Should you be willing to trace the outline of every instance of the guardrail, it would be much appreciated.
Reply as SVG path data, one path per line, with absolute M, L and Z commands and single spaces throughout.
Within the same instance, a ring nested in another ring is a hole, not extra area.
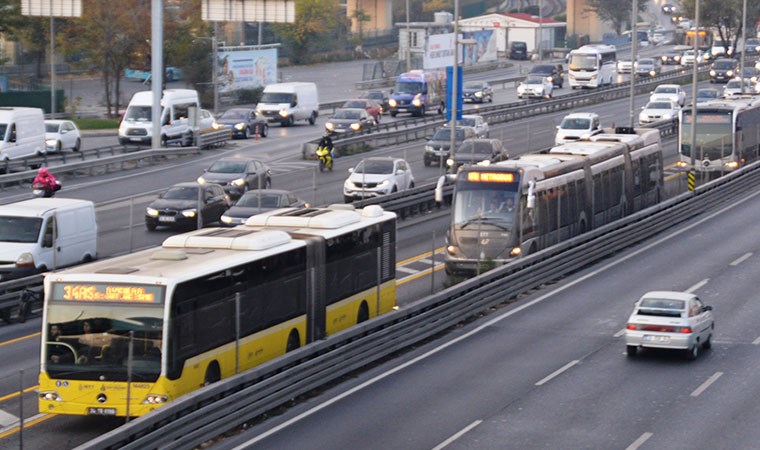
M 191 448 L 227 432 L 264 413 L 314 389 L 329 383 L 348 373 L 412 346 L 461 322 L 487 309 L 509 301 L 521 294 L 616 253 L 697 215 L 749 194 L 760 182 L 760 163 L 755 163 L 719 179 L 640 212 L 488 272 L 421 300 L 410 307 L 389 313 L 318 342 L 313 343 L 256 368 L 196 391 L 83 445 L 77 449 L 170 449 Z
M 17 321 L 24 322 L 32 307 L 42 307 L 42 288 L 43 274 L 38 274 L 27 277 L 4 282 L 0 286 L 0 318 L 7 323 L 11 323 L 14 313 Z

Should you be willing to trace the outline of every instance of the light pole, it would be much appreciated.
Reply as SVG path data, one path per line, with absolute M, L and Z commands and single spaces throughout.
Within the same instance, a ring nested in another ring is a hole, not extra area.
M 636 78 L 635 64 L 637 53 L 637 40 L 638 42 L 637 30 L 638 0 L 633 0 L 632 6 L 631 23 L 631 69 L 630 82 L 629 105 L 629 125 L 631 129 L 635 125 L 634 120 L 635 114 L 634 110 L 635 106 L 634 104 L 635 96 L 635 76 Z
M 453 159 L 455 153 L 457 116 L 458 98 L 458 90 L 459 50 L 458 22 L 459 14 L 459 0 L 455 0 L 454 5 L 454 61 L 452 73 L 451 105 L 448 105 L 451 111 L 450 124 L 450 140 L 449 159 Z M 441 173 L 445 175 L 446 169 L 446 159 L 441 159 Z
M 692 96 L 691 119 L 690 142 L 690 162 L 689 171 L 687 175 L 687 184 L 690 191 L 695 190 L 695 166 L 696 162 L 695 158 L 696 148 L 697 105 L 696 99 L 698 76 L 698 61 L 699 39 L 700 2 L 700 0 L 696 0 L 695 11 L 695 36 L 693 48 L 695 57 L 694 60 L 692 74 Z
M 151 14 L 151 74 L 152 90 L 152 127 L 151 148 L 156 149 L 161 148 L 161 102 L 164 73 L 163 64 L 163 0 L 152 0 L 151 5 L 152 9 Z
M 56 116 L 56 107 L 55 100 L 56 102 L 55 87 L 55 54 L 54 50 L 55 46 L 54 18 L 53 13 L 53 0 L 50 0 L 50 71 L 51 105 L 51 114 L 54 119 Z
M 747 11 L 747 0 L 743 0 L 742 21 L 741 27 L 742 31 L 742 37 L 741 35 L 742 45 L 742 50 L 740 58 L 740 91 L 743 95 L 744 91 L 744 76 L 746 41 L 746 25 L 747 19 L 746 15 Z
M 406 34 L 407 38 L 406 49 L 406 71 L 409 71 L 411 68 L 411 46 L 410 23 L 410 0 L 406 0 Z

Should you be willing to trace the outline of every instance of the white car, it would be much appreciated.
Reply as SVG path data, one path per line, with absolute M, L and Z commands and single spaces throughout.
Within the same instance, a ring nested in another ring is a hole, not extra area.
M 630 60 L 619 60 L 616 64 L 617 72 L 620 73 L 631 73 L 633 70 L 633 62 Z
M 667 291 L 653 291 L 645 294 L 635 303 L 634 310 L 627 322 L 625 332 L 625 339 L 628 356 L 635 357 L 640 347 L 649 348 L 683 349 L 688 359 L 696 359 L 699 353 L 700 348 L 709 349 L 711 345 L 714 328 L 714 321 L 712 313 L 712 307 L 704 305 L 696 295 L 691 293 Z
M 680 106 L 684 105 L 686 95 L 685 92 L 680 85 L 674 84 L 663 84 L 656 87 L 651 93 L 649 101 L 653 101 L 665 99 L 673 102 Z
M 198 122 L 200 132 L 211 131 L 217 129 L 215 119 L 211 113 L 211 112 L 205 109 L 201 109 L 200 112 Z
M 372 157 L 362 160 L 354 169 L 349 169 L 350 175 L 344 183 L 344 201 L 348 203 L 365 198 L 371 198 L 406 190 L 414 187 L 414 179 L 410 165 L 403 158 L 383 157 Z
M 462 119 L 457 121 L 457 125 L 472 127 L 475 133 L 475 138 L 488 138 L 490 133 L 489 125 L 483 116 L 479 115 L 471 114 L 463 114 Z M 450 122 L 446 122 L 443 127 L 448 127 L 450 124 Z
M 561 145 L 565 143 L 575 141 L 587 136 L 591 136 L 602 132 L 599 116 L 595 113 L 579 112 L 581 113 L 572 113 L 566 116 L 557 128 L 557 132 L 555 138 L 555 145 Z
M 702 55 L 698 54 L 695 56 L 694 50 L 686 50 L 682 55 L 680 61 L 681 65 L 685 66 L 694 64 L 696 58 L 697 63 L 701 63 L 703 59 Z
M 45 120 L 45 132 L 46 148 L 48 152 L 59 152 L 65 149 L 71 149 L 76 152 L 80 150 L 81 146 L 81 134 L 75 123 L 69 120 Z
M 553 84 L 546 76 L 529 76 L 524 79 L 517 88 L 518 98 L 544 98 L 549 99 L 552 97 L 553 89 Z
M 723 91 L 723 98 L 732 98 L 736 97 L 741 96 L 742 92 L 742 84 L 740 78 L 735 78 L 728 81 L 728 83 L 724 86 Z M 756 84 L 749 79 L 745 78 L 743 85 L 743 92 L 746 94 L 751 94 L 756 92 Z
M 661 99 L 648 102 L 642 109 L 639 115 L 639 124 L 644 124 L 664 120 L 672 120 L 678 118 L 679 107 L 674 103 L 666 99 Z

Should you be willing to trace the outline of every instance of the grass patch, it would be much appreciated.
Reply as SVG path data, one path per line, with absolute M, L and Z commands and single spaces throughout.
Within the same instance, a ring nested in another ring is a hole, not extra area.
M 111 119 L 89 118 L 82 118 L 78 119 L 72 119 L 80 130 L 118 129 L 118 125 L 119 123 L 118 119 Z

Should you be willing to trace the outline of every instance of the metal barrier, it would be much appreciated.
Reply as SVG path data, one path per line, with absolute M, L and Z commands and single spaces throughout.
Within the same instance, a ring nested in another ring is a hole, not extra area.
M 80 446 L 76 449 L 179 449 L 195 447 L 305 393 L 329 383 L 357 369 L 415 345 L 487 309 L 506 302 L 521 294 L 609 256 L 706 211 L 747 195 L 760 183 L 760 163 L 756 163 L 703 186 L 623 219 L 500 267 L 426 298 L 405 309 L 392 312 L 292 352 L 249 371 L 234 376 L 201 389 Z
M 4 282 L 0 286 L 0 319 L 10 324 L 14 317 L 15 312 L 15 319 L 20 322 L 24 322 L 32 307 L 38 306 L 42 307 L 42 287 L 43 275 L 39 274 Z

